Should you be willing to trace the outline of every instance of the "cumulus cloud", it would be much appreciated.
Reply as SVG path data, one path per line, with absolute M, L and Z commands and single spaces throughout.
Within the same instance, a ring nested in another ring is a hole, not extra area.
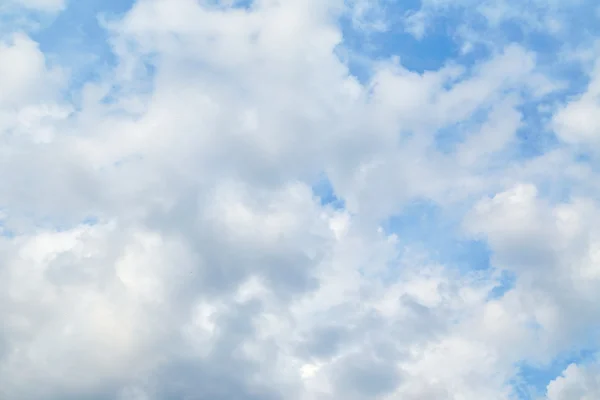
M 594 150 L 597 146 L 600 135 L 600 128 L 597 116 L 600 86 L 600 78 L 597 66 L 591 71 L 588 86 L 586 91 L 570 101 L 557 111 L 552 122 L 557 135 L 564 141 L 569 144 Z
M 547 396 L 549 400 L 573 399 L 575 398 L 585 400 L 595 398 L 600 394 L 600 382 L 596 365 L 588 366 L 578 366 L 571 363 L 563 372 L 560 377 L 558 377 L 549 384 L 547 390 Z
M 514 384 L 522 364 L 544 366 L 568 352 L 598 346 L 597 331 L 600 237 L 593 161 L 580 159 L 577 145 L 594 145 L 595 77 L 584 92 L 568 98 L 548 70 L 547 57 L 527 42 L 497 45 L 472 60 L 446 59 L 440 68 L 422 72 L 407 67 L 399 57 L 368 59 L 367 77 L 360 77 L 338 54 L 361 33 L 388 35 L 386 2 L 301 0 L 239 2 L 179 0 L 138 0 L 125 12 L 102 21 L 113 58 L 98 65 L 99 73 L 73 84 L 73 66 L 41 45 L 35 32 L 11 32 L 0 44 L 0 367 L 0 397 L 10 399 L 341 399 L 522 399 Z M 429 244 L 410 242 L 410 225 L 400 237 L 389 220 L 414 201 L 431 201 L 459 226 L 454 234 L 462 241 L 477 240 L 489 247 L 491 267 L 460 269 Z M 596 366 L 573 364 L 551 382 L 542 382 L 548 400 L 585 399 L 597 396 Z M 557 139 L 554 147 L 524 156 L 524 132 Z M 35 1 L 21 4 L 39 10 L 69 12 L 67 3 Z M 338 203 L 330 203 L 314 186 L 324 177 Z M 450 7 L 442 2 L 423 2 L 423 13 Z M 514 286 L 504 283 L 504 273 L 515 275 Z M 428 30 L 415 27 L 425 40 Z

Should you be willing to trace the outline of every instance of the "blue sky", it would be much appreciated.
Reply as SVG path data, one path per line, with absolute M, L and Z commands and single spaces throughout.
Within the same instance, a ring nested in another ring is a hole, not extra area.
M 289 0 L 241 2 L 221 0 L 31 0 L 0 5 L 0 297 L 0 320 L 9 321 L 0 335 L 0 397 L 30 399 L 88 398 L 128 400 L 203 397 L 219 399 L 414 399 L 582 400 L 600 397 L 597 330 L 600 299 L 600 207 L 597 180 L 600 139 L 600 8 L 591 0 L 563 3 L 552 0 L 474 2 L 470 0 Z

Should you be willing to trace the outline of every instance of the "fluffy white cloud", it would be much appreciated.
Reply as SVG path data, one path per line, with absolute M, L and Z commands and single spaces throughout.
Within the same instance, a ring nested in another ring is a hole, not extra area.
M 500 303 L 504 309 L 511 313 L 513 323 L 520 320 L 532 327 L 535 334 L 534 341 L 528 346 L 533 355 L 548 363 L 548 351 L 568 351 L 572 345 L 595 345 L 596 341 L 591 335 L 597 328 L 597 321 L 592 317 L 598 313 L 598 290 L 600 286 L 598 258 L 599 235 L 595 223 L 598 217 L 598 206 L 589 199 L 574 199 L 567 203 L 552 205 L 541 199 L 534 185 L 522 184 L 478 204 L 468 221 L 469 229 L 485 234 L 494 252 L 494 263 L 502 268 L 506 268 L 518 274 L 517 286 L 503 297 Z
M 514 399 L 511 383 L 520 362 L 545 362 L 589 339 L 598 311 L 598 206 L 585 195 L 557 203 L 540 192 L 548 181 L 582 183 L 594 173 L 574 162 L 568 148 L 526 162 L 513 159 L 525 101 L 541 101 L 556 88 L 540 71 L 535 53 L 517 44 L 504 47 L 467 67 L 449 63 L 438 70 L 416 74 L 396 60 L 372 61 L 368 81 L 360 82 L 336 53 L 345 41 L 338 19 L 350 12 L 358 26 L 375 4 L 329 0 L 256 1 L 250 8 L 225 2 L 182 0 L 138 0 L 126 14 L 107 23 L 116 60 L 114 70 L 73 90 L 63 69 L 53 65 L 32 39 L 20 33 L 0 44 L 0 356 L 0 397 L 12 399 L 332 399 Z M 434 202 L 460 220 L 466 209 L 465 232 L 488 241 L 494 269 L 462 272 L 402 243 L 402 239 L 378 226 L 412 200 L 423 198 Z M 548 387 L 549 400 L 560 400 L 594 380 L 575 366 Z M 342 210 L 321 203 L 310 187 L 324 173 L 346 205 Z M 517 275 L 516 286 L 502 296 L 490 298 L 502 269 Z M 579 132 L 559 110 L 555 116 L 562 138 Z M 441 137 L 457 143 L 453 152 L 437 148 Z
M 591 148 L 595 150 L 600 140 L 600 121 L 598 117 L 600 108 L 600 70 L 597 66 L 591 73 L 590 80 L 586 91 L 577 98 L 569 102 L 555 114 L 552 122 L 555 130 L 559 137 L 567 143 L 580 146 L 584 148 Z
M 0 100 L 4 113 L 32 103 L 38 103 L 54 99 L 57 90 L 64 79 L 64 74 L 57 68 L 49 67 L 43 53 L 39 49 L 37 44 L 24 34 L 15 34 L 10 38 L 0 43 L 0 84 L 2 88 L 2 93 Z
M 585 400 L 597 398 L 600 394 L 600 380 L 597 365 L 587 366 L 579 366 L 572 364 L 565 369 L 562 374 L 548 385 L 547 392 L 547 396 L 548 400 L 559 400 L 576 399 Z

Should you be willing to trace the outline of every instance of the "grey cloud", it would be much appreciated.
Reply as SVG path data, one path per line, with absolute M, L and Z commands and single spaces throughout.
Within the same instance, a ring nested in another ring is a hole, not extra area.
M 401 378 L 399 372 L 393 362 L 384 362 L 369 355 L 351 355 L 343 358 L 333 365 L 334 373 L 333 371 L 334 379 L 339 389 L 340 395 L 347 396 L 347 398 L 377 398 L 385 394 L 392 392 L 400 383 Z

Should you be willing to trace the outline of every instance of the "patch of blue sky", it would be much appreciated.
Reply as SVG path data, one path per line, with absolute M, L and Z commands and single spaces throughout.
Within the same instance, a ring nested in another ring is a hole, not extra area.
M 518 23 L 513 20 L 502 24 L 502 33 L 510 42 L 518 44 L 530 51 L 535 52 L 536 62 L 536 69 L 554 81 L 562 80 L 567 83 L 561 90 L 554 91 L 545 99 L 550 102 L 562 101 L 569 96 L 582 92 L 589 81 L 579 58 L 574 55 L 579 51 L 586 51 L 597 42 L 597 37 L 600 32 L 600 26 L 598 25 L 597 2 L 583 1 L 579 7 L 565 7 L 554 15 L 548 15 L 552 18 L 556 18 L 561 28 L 555 32 L 549 30 L 546 24 L 533 30 L 531 26 L 524 27 L 523 23 Z
M 255 2 L 254 0 L 231 0 L 227 2 L 231 7 L 245 9 L 251 9 Z
M 446 211 L 431 201 L 422 200 L 413 202 L 405 207 L 401 213 L 390 218 L 381 225 L 387 233 L 397 234 L 399 241 L 399 246 L 426 249 L 428 256 L 432 261 L 442 263 L 452 268 L 457 268 L 463 272 L 489 270 L 491 266 L 491 252 L 486 242 L 467 237 L 461 233 L 461 224 L 460 215 Z
M 104 25 L 104 21 L 110 21 L 118 18 L 128 11 L 134 5 L 135 0 L 91 0 L 84 2 L 71 1 L 66 9 L 50 22 L 29 34 L 37 41 L 49 62 L 60 65 L 68 70 L 70 80 L 65 95 L 77 105 L 81 88 L 86 84 L 103 81 L 108 82 L 105 78 L 110 78 L 119 61 L 113 50 L 109 31 Z M 104 97 L 100 101 L 105 104 L 111 104 L 118 101 L 124 91 L 146 91 L 151 85 L 155 70 L 150 56 L 139 58 L 140 64 L 134 75 L 135 82 L 125 81 L 126 87 L 118 84 L 110 88 Z
M 573 7 L 564 7 L 557 16 L 561 22 L 560 29 L 556 35 L 562 42 L 570 46 L 576 47 L 585 46 L 597 41 L 597 38 L 600 33 L 600 26 L 597 21 L 600 16 L 599 3 L 595 0 L 582 0 L 580 1 L 566 4 L 573 4 Z
M 517 366 L 518 372 L 513 382 L 512 382 L 516 392 L 521 400 L 533 400 L 545 395 L 547 385 L 561 375 L 564 370 L 571 364 L 585 365 L 585 364 L 596 360 L 597 350 L 582 348 L 576 350 L 564 353 L 557 357 L 546 365 L 539 365 L 523 362 Z
M 251 9 L 257 2 L 254 0 L 204 0 L 203 5 L 222 9 L 223 8 Z
M 341 19 L 340 24 L 344 40 L 343 47 L 351 54 L 359 55 L 355 57 L 349 56 L 349 70 L 362 81 L 367 81 L 370 75 L 369 62 L 380 60 L 386 60 L 397 57 L 404 68 L 419 73 L 440 68 L 450 61 L 468 65 L 474 62 L 475 59 L 483 55 L 477 51 L 464 56 L 461 52 L 460 44 L 456 42 L 453 30 L 460 15 L 449 10 L 447 14 L 435 18 L 427 32 L 423 37 L 418 38 L 406 30 L 405 17 L 411 12 L 417 11 L 420 6 L 420 1 L 384 1 L 385 21 L 386 29 L 381 30 L 365 28 L 360 24 L 354 23 L 352 15 L 348 15 Z M 364 60 L 370 61 L 365 64 Z
M 92 226 L 97 225 L 99 222 L 99 218 L 95 216 L 89 216 L 85 218 L 84 218 L 82 222 L 83 225 Z
M 576 98 L 585 91 L 589 82 L 589 77 L 584 71 L 581 64 L 571 62 L 557 63 L 554 68 L 542 65 L 538 68 L 551 79 L 555 79 L 558 83 L 563 82 L 568 82 L 568 84 L 555 90 L 541 98 L 535 98 L 529 95 L 524 96 L 524 101 L 516 108 L 522 113 L 522 125 L 517 132 L 517 142 L 513 156 L 517 160 L 521 160 L 533 158 L 559 148 L 562 144 L 551 128 L 550 124 L 553 114 L 557 108 Z M 579 162 L 586 162 L 590 161 L 588 150 L 583 148 L 578 150 L 580 156 Z
M 419 39 L 408 33 L 398 30 L 394 30 L 382 34 L 380 38 L 375 38 L 378 45 L 374 47 L 374 52 L 373 56 L 379 58 L 387 58 L 395 56 L 399 57 L 400 61 L 404 68 L 420 73 L 430 70 L 436 70 L 442 67 L 450 60 L 455 60 L 458 58 L 460 49 L 451 36 L 451 18 L 446 19 L 440 19 L 435 25 L 435 29 L 431 30 L 423 38 Z
M 42 29 L 53 22 L 55 15 L 34 12 L 34 11 L 18 6 L 14 3 L 6 3 L 0 2 L 0 38 L 6 38 L 11 36 L 16 32 L 31 32 Z
M 12 231 L 7 229 L 4 229 L 4 227 L 0 226 L 0 237 L 11 239 L 15 238 L 16 234 Z
M 14 238 L 15 236 L 15 232 L 11 229 L 5 225 L 4 221 L 0 219 L 0 237 L 9 238 Z
M 572 200 L 574 195 L 581 194 L 577 192 L 579 188 L 570 181 L 562 181 L 554 177 L 550 176 L 540 180 L 536 184 L 536 188 L 539 196 L 547 201 L 551 204 L 561 204 L 568 203 Z
M 582 150 L 582 151 L 577 152 L 575 156 L 575 161 L 577 162 L 586 163 L 590 163 L 593 159 L 593 154 L 589 151 Z
M 588 80 L 580 63 L 563 59 L 561 49 L 565 42 L 554 34 L 538 30 L 525 30 L 521 24 L 515 20 L 508 20 L 500 24 L 497 30 L 493 32 L 486 28 L 482 20 L 475 18 L 468 26 L 476 31 L 480 29 L 487 34 L 498 37 L 498 43 L 517 43 L 536 53 L 537 67 L 552 80 L 562 80 L 570 83 L 564 87 L 538 100 L 526 95 L 525 101 L 519 108 L 523 116 L 523 125 L 516 134 L 517 143 L 511 153 L 515 161 L 528 159 L 542 155 L 558 147 L 559 143 L 553 132 L 545 126 L 552 108 L 567 101 L 570 97 L 585 90 Z M 445 15 L 436 17 L 432 22 L 424 37 L 419 39 L 404 31 L 401 22 L 396 26 L 392 20 L 390 29 L 382 32 L 362 32 L 355 27 L 350 19 L 342 22 L 345 44 L 350 50 L 358 53 L 370 60 L 377 59 L 384 59 L 397 56 L 404 67 L 420 73 L 430 69 L 437 69 L 449 62 L 470 66 L 490 55 L 489 49 L 484 46 L 477 46 L 465 54 L 461 53 L 453 31 L 460 23 L 461 12 L 451 7 Z M 470 122 L 443 128 L 436 135 L 436 145 L 441 152 L 450 153 L 468 135 L 475 124 L 486 114 L 486 110 L 480 110 Z M 418 9 L 418 2 L 412 2 L 407 6 L 394 1 L 387 3 L 386 13 L 405 15 L 407 11 Z M 353 63 L 350 57 L 349 62 L 350 70 L 363 81 L 368 80 L 369 74 L 368 66 L 359 62 Z
M 521 126 L 515 131 L 515 140 L 504 150 L 495 156 L 504 168 L 506 162 L 517 162 L 526 161 L 545 154 L 560 147 L 561 144 L 554 132 L 550 129 L 549 125 L 551 114 L 543 108 L 544 101 L 525 101 L 516 107 L 522 118 Z M 489 108 L 480 108 L 474 112 L 469 119 L 439 129 L 434 136 L 435 150 L 445 154 L 453 154 L 459 145 L 473 135 L 477 135 L 482 126 L 487 122 L 490 110 Z
M 581 166 L 585 167 L 591 171 L 596 174 L 600 172 L 600 155 L 594 149 L 589 146 L 585 145 L 580 145 L 578 146 L 574 145 L 571 146 L 573 161 Z
M 98 79 L 100 74 L 113 67 L 117 61 L 110 44 L 108 31 L 101 24 L 102 18 L 110 19 L 121 15 L 130 9 L 136 1 L 133 0 L 88 0 L 84 1 L 70 1 L 67 8 L 40 29 L 31 33 L 32 38 L 38 42 L 42 51 L 51 59 L 55 59 L 58 64 L 69 67 L 72 89 L 85 83 Z
M 498 42 L 502 44 L 515 43 L 527 49 L 535 52 L 538 63 L 545 64 L 554 63 L 560 56 L 560 51 L 564 44 L 564 41 L 551 32 L 537 29 L 531 29 L 531 26 L 522 24 L 522 21 L 514 19 L 508 19 L 501 22 L 497 28 L 497 33 L 486 32 L 486 34 L 490 33 L 498 38 Z
M 500 298 L 509 291 L 515 287 L 517 277 L 515 273 L 507 270 L 501 270 L 499 276 L 497 279 L 497 285 L 493 287 L 488 296 L 488 300 L 492 300 Z
M 581 77 L 581 73 L 572 73 L 573 62 L 565 58 L 565 51 L 569 51 L 584 45 L 590 45 L 599 32 L 600 27 L 597 23 L 597 6 L 588 1 L 581 7 L 566 7 L 558 14 L 545 17 L 557 17 L 562 24 L 559 33 L 531 27 L 519 19 L 508 19 L 493 27 L 480 15 L 458 7 L 449 7 L 438 13 L 434 13 L 429 20 L 423 37 L 417 38 L 406 30 L 406 13 L 417 11 L 420 7 L 420 1 L 411 1 L 405 2 L 394 0 L 383 2 L 385 18 L 388 29 L 381 31 L 365 29 L 354 24 L 350 14 L 340 21 L 345 45 L 350 53 L 358 54 L 368 61 L 398 56 L 404 68 L 421 73 L 427 70 L 435 70 L 447 63 L 452 62 L 468 67 L 490 56 L 490 49 L 481 43 L 499 48 L 510 43 L 516 43 L 531 51 L 535 52 L 539 69 L 553 78 L 569 79 L 569 88 L 577 87 Z M 370 72 L 368 62 L 361 62 L 361 57 L 356 57 L 355 63 L 350 56 L 349 61 L 350 70 L 363 81 L 368 80 Z M 460 30 L 466 26 L 475 38 L 482 37 L 486 42 L 473 42 L 474 47 L 467 52 L 462 52 L 465 37 L 461 36 Z M 540 11 L 538 18 L 544 18 L 544 11 Z M 572 15 L 568 20 L 565 15 Z M 575 85 L 570 84 L 575 78 Z
M 319 200 L 322 205 L 331 207 L 337 210 L 345 209 L 345 203 L 343 199 L 339 198 L 336 194 L 334 189 L 331 183 L 323 173 L 316 182 L 312 186 L 313 193 Z
M 528 96 L 515 108 L 520 112 L 522 120 L 521 125 L 515 133 L 515 140 L 505 152 L 504 157 L 509 156 L 511 161 L 525 161 L 545 154 L 560 147 L 561 143 L 550 127 L 551 118 L 557 104 L 561 104 L 567 101 L 570 93 L 559 92 L 537 99 Z M 486 121 L 490 110 L 489 108 L 479 108 L 468 120 L 441 128 L 435 133 L 435 142 L 436 150 L 448 154 L 453 153 L 457 146 L 468 137 L 476 133 Z M 581 161 L 589 161 L 589 153 L 584 149 L 580 149 Z
M 482 107 L 476 110 L 467 120 L 454 124 L 446 126 L 436 131 L 434 138 L 434 142 L 436 150 L 445 154 L 451 154 L 456 150 L 457 146 L 470 136 L 477 133 L 477 130 L 487 121 L 490 110 L 491 109 Z
M 525 102 L 517 107 L 522 116 L 522 124 L 516 133 L 516 145 L 514 149 L 513 157 L 517 160 L 525 160 L 540 156 L 559 147 L 560 143 L 554 132 L 550 129 L 548 125 L 550 121 L 551 115 L 547 110 L 543 109 L 543 102 Z

